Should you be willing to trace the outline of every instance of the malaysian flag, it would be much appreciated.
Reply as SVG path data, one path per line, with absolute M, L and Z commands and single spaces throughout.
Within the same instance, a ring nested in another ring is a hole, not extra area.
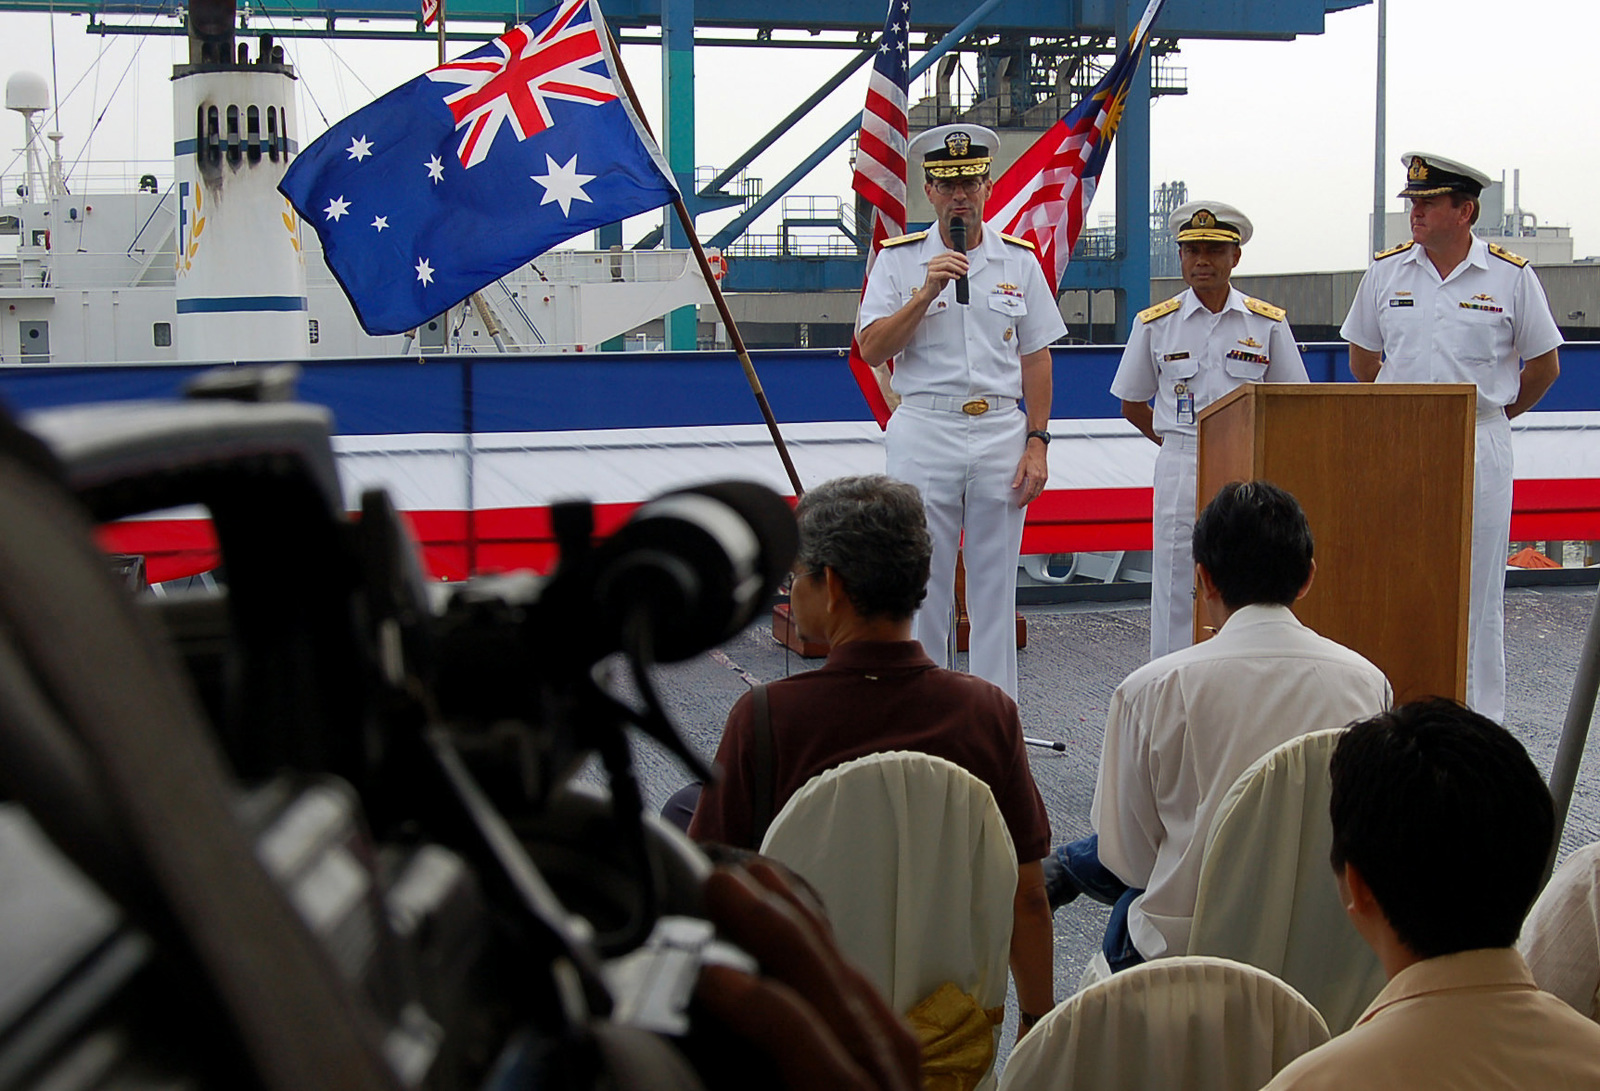
M 1084 224 L 1133 80 L 1147 43 L 1150 27 L 1166 0 L 1149 0 L 1146 10 L 1114 62 L 1092 91 L 1038 140 L 996 182 L 984 216 L 986 224 L 1033 243 L 1049 285 L 1054 293 Z
M 670 203 L 677 195 L 671 172 L 628 102 L 596 0 L 567 1 L 456 61 L 440 65 L 335 124 L 291 164 L 279 188 L 320 237 L 326 257 L 366 332 L 379 336 L 411 330 L 547 250 L 581 233 Z
M 869 275 L 883 240 L 906 233 L 908 123 L 907 119 L 910 0 L 890 0 L 869 84 L 866 104 L 858 137 L 853 188 L 872 209 L 871 242 L 866 268 Z M 850 368 L 881 428 L 887 424 L 889 410 L 873 370 L 862 357 L 853 337 L 849 359 Z

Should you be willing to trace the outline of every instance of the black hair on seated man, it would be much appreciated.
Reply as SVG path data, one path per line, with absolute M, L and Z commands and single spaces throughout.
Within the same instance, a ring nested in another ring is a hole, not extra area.
M 1206 569 L 1229 610 L 1257 604 L 1292 605 L 1311 576 L 1314 541 L 1306 518 L 1296 499 L 1286 491 L 1266 481 L 1232 482 L 1222 487 L 1197 518 L 1193 535 L 1193 558 Z
M 1350 864 L 1358 870 L 1402 944 L 1423 959 L 1469 950 L 1511 946 L 1536 895 L 1555 832 L 1553 798 L 1522 744 L 1492 720 L 1443 698 L 1433 698 L 1408 704 L 1353 725 L 1338 743 L 1331 764 L 1332 864 L 1337 871 Z

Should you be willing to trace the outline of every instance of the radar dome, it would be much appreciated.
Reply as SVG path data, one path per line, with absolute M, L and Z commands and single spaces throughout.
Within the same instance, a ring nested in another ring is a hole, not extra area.
M 49 87 L 45 78 L 37 73 L 22 71 L 14 74 L 7 80 L 5 92 L 5 105 L 8 110 L 26 113 L 47 110 L 49 106 Z

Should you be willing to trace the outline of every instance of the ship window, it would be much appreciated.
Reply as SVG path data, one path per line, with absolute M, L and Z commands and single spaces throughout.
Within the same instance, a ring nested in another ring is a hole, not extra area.
M 206 109 L 204 136 L 205 159 L 214 163 L 221 159 L 220 141 L 220 115 L 217 107 L 212 106 Z
M 4 215 L 0 217 L 0 235 L 18 235 L 21 233 L 20 224 L 20 218 L 15 215 Z
M 251 161 L 258 161 L 261 154 L 260 117 L 259 108 L 254 105 L 249 105 L 246 111 L 246 148 L 248 156 Z
M 308 338 L 310 344 L 318 344 L 320 340 L 320 332 L 318 319 L 308 319 Z
M 228 157 L 231 162 L 238 162 L 241 156 L 240 141 L 240 123 L 239 110 L 236 105 L 229 105 L 227 109 L 227 131 Z
M 153 342 L 156 347 L 170 347 L 172 343 L 171 324 L 167 322 L 155 322 L 153 326 Z
M 278 117 L 276 107 L 270 105 L 267 109 L 267 146 L 269 157 L 275 161 L 279 158 L 278 137 Z

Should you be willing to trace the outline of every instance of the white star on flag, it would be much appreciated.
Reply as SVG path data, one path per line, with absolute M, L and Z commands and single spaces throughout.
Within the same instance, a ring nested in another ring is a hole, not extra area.
M 336 222 L 349 211 L 350 204 L 342 196 L 331 199 L 328 206 L 324 211 L 327 218 Z
M 375 218 L 371 226 L 380 232 L 389 227 L 387 217 L 380 216 Z
M 364 135 L 353 138 L 350 146 L 347 150 L 349 159 L 355 160 L 359 162 L 372 154 L 371 150 L 372 144 Z
M 439 156 L 434 156 L 425 164 L 425 168 L 433 182 L 436 184 L 442 181 L 443 171 L 442 161 Z
M 546 189 L 540 204 L 559 203 L 564 216 L 569 215 L 571 203 L 575 200 L 592 203 L 591 199 L 581 188 L 597 176 L 580 174 L 576 170 L 576 153 L 564 164 L 558 166 L 550 155 L 545 155 L 548 173 L 544 176 L 529 176 Z
M 434 271 L 429 263 L 426 259 L 419 259 L 417 266 L 415 267 L 417 274 L 417 278 L 423 285 L 427 285 L 431 284 Z

